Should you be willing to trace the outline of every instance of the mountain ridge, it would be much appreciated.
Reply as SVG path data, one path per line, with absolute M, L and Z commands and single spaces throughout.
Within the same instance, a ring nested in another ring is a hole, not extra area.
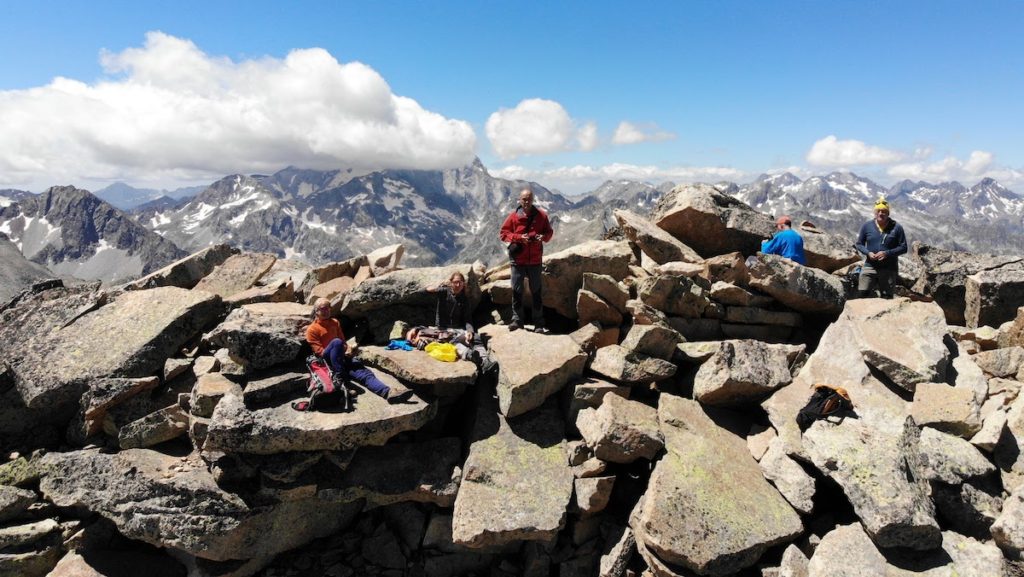
M 492 177 L 479 159 L 466 166 L 442 171 L 388 170 L 362 173 L 344 168 L 326 171 L 289 167 L 270 175 L 228 175 L 187 199 L 174 200 L 166 196 L 134 209 L 130 216 L 100 199 L 86 203 L 81 189 L 57 186 L 40 195 L 14 190 L 0 191 L 0 232 L 7 233 L 27 257 L 62 275 L 84 274 L 105 280 L 137 276 L 170 258 L 224 242 L 248 251 L 265 252 L 318 264 L 342 260 L 389 244 L 404 243 L 409 262 L 423 266 L 480 260 L 494 266 L 506 258 L 497 234 L 503 220 L 515 206 L 518 191 L 528 185 L 535 191 L 538 206 L 550 212 L 556 232 L 549 253 L 588 240 L 600 238 L 617 226 L 611 212 L 624 208 L 645 216 L 674 185 L 610 179 L 585 196 L 571 199 L 536 183 Z M 835 172 L 802 179 L 788 172 L 761 175 L 748 184 L 718 183 L 715 187 L 762 212 L 807 220 L 828 231 L 854 237 L 861 224 L 870 218 L 875 199 L 885 195 L 893 205 L 893 217 L 905 226 L 909 239 L 944 248 L 982 253 L 1024 253 L 1024 198 L 989 178 L 968 187 L 956 181 L 936 184 L 904 179 L 887 188 L 851 172 Z M 137 250 L 108 254 L 102 265 L 93 257 L 112 248 L 126 251 L 131 243 L 118 236 L 120 227 L 104 223 L 130 220 L 169 245 L 146 249 L 146 263 L 135 257 Z M 82 205 L 83 215 L 68 216 L 80 232 L 57 240 L 65 232 L 56 233 L 34 220 L 42 205 Z M 103 203 L 98 227 L 92 223 L 99 203 Z M 44 246 L 48 234 L 54 246 Z

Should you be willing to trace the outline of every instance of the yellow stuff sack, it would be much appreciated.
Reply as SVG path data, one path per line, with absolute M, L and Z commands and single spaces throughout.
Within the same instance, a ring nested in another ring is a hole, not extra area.
M 424 350 L 432 357 L 437 360 L 445 362 L 454 362 L 457 358 L 457 354 L 456 347 L 450 343 L 433 342 L 428 344 L 427 344 Z

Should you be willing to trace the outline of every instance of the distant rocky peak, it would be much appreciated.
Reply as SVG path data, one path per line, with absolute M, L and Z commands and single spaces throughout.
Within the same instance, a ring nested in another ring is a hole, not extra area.
M 215 206 L 236 202 L 245 197 L 260 194 L 266 194 L 272 196 L 276 196 L 273 191 L 267 188 L 260 179 L 245 175 L 235 174 L 223 178 L 211 185 L 193 200 L 197 203 L 204 203 Z
M 969 189 L 973 192 L 977 192 L 984 191 L 995 195 L 1001 198 L 1012 199 L 1021 199 L 1021 196 L 1005 187 L 994 179 L 986 177 Z
M 754 182 L 756 183 L 761 182 L 771 183 L 773 185 L 783 187 L 798 185 L 803 182 L 800 178 L 787 171 L 786 172 L 770 174 L 764 173 L 759 176 Z

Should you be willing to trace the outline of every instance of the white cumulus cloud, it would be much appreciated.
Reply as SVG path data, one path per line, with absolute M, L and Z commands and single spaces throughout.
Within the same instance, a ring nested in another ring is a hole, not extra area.
M 886 172 L 890 176 L 902 179 L 921 180 L 934 183 L 955 180 L 961 180 L 968 181 L 986 176 L 990 176 L 999 180 L 1015 182 L 1019 178 L 1020 172 L 1010 170 L 993 168 L 994 155 L 990 152 L 977 150 L 971 152 L 968 158 L 964 160 L 952 156 L 948 156 L 933 162 L 915 162 L 898 164 L 890 167 Z
M 622 145 L 633 144 L 650 141 L 655 142 L 675 139 L 676 135 L 672 133 L 658 130 L 656 126 L 640 126 L 627 121 L 622 121 L 617 127 L 612 138 L 612 143 Z
M 874 165 L 886 165 L 900 162 L 905 157 L 902 153 L 867 144 L 858 140 L 841 140 L 832 134 L 815 142 L 806 155 L 807 162 L 812 165 L 826 167 L 844 167 Z
M 359 62 L 341 63 L 325 50 L 316 48 L 294 50 L 283 59 L 268 57 L 238 61 L 206 54 L 189 40 L 150 31 L 143 46 L 100 55 L 109 78 L 92 83 L 57 77 L 46 86 L 0 93 L 0 184 L 59 184 L 120 179 L 136 182 L 199 180 L 237 172 L 271 172 L 289 165 L 319 169 L 350 167 L 362 169 L 391 168 L 435 169 L 464 165 L 474 158 L 476 137 L 470 124 L 423 109 L 414 99 L 393 94 L 387 82 L 375 70 Z
M 745 172 L 731 167 L 691 167 L 685 166 L 665 167 L 619 163 L 600 166 L 579 165 L 537 169 L 513 165 L 490 171 L 494 175 L 503 178 L 534 181 L 569 194 L 579 194 L 591 191 L 607 180 L 626 180 L 646 182 L 656 185 L 666 181 L 678 183 L 689 182 L 697 182 L 740 181 L 751 176 Z
M 595 122 L 589 122 L 580 128 L 577 134 L 577 139 L 580 150 L 589 152 L 597 148 L 599 141 L 597 126 Z
M 579 126 L 560 103 L 548 99 L 533 98 L 523 100 L 513 109 L 502 108 L 490 115 L 485 124 L 486 134 L 496 154 L 503 159 L 512 159 L 527 155 L 537 155 L 576 150 L 591 151 L 598 145 L 597 125 L 590 121 Z

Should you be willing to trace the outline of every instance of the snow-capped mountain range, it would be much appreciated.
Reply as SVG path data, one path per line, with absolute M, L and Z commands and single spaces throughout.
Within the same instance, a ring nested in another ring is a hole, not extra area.
M 850 172 L 835 172 L 824 176 L 815 176 L 802 181 L 792 174 L 762 175 L 753 182 L 739 187 L 732 194 L 758 210 L 773 215 L 788 214 L 797 219 L 808 219 L 828 230 L 855 234 L 861 224 L 871 217 L 874 205 L 878 198 L 885 197 L 890 204 L 892 217 L 904 226 L 910 239 L 949 249 L 975 252 L 1024 253 L 1024 218 L 1024 198 L 987 177 L 969 188 L 957 182 L 935 184 L 905 180 L 887 188 Z
M 190 199 L 159 198 L 133 210 L 131 217 L 85 191 L 60 186 L 38 196 L 20 191 L 0 191 L 0 228 L 29 259 L 61 274 L 109 280 L 140 275 L 181 255 L 222 241 L 250 251 L 265 251 L 318 264 L 365 253 L 388 244 L 403 242 L 410 263 L 425 265 L 481 260 L 493 266 L 505 258 L 497 233 L 504 218 L 515 206 L 518 192 L 528 183 L 535 192 L 539 205 L 550 213 L 556 234 L 548 250 L 553 251 L 602 236 L 615 225 L 611 212 L 622 207 L 646 215 L 674 184 L 653 185 L 634 181 L 609 181 L 582 198 L 571 199 L 535 183 L 495 178 L 479 160 L 463 168 L 441 171 L 391 170 L 363 173 L 346 170 L 320 171 L 288 168 L 271 175 L 233 175 L 221 179 Z M 888 189 L 856 174 L 838 172 L 803 180 L 791 174 L 763 175 L 748 184 L 719 183 L 715 186 L 765 213 L 810 220 L 825 230 L 854 236 L 881 195 L 891 202 L 893 217 L 905 226 L 909 238 L 948 249 L 1001 253 L 1024 253 L 1024 199 L 989 178 L 968 188 L 956 182 L 936 184 L 902 181 Z
M 27 193 L 13 194 L 0 193 L 0 230 L 28 260 L 46 267 L 57 276 L 73 277 L 86 280 L 126 280 L 147 274 L 188 254 L 171 242 L 138 224 L 133 218 L 87 191 L 68 186 L 53 187 L 40 195 Z
M 525 182 L 493 178 L 478 161 L 468 167 L 443 171 L 380 171 L 361 175 L 350 171 L 314 171 L 289 168 L 269 176 L 232 175 L 217 182 L 184 205 L 174 208 L 149 208 L 135 212 L 138 222 L 190 252 L 218 242 L 227 242 L 246 250 L 268 252 L 318 263 L 344 259 L 388 244 L 405 243 L 407 257 L 422 265 L 486 257 L 502 251 L 495 232 Z M 565 214 L 574 204 L 559 194 L 533 184 L 538 205 L 556 214 Z

